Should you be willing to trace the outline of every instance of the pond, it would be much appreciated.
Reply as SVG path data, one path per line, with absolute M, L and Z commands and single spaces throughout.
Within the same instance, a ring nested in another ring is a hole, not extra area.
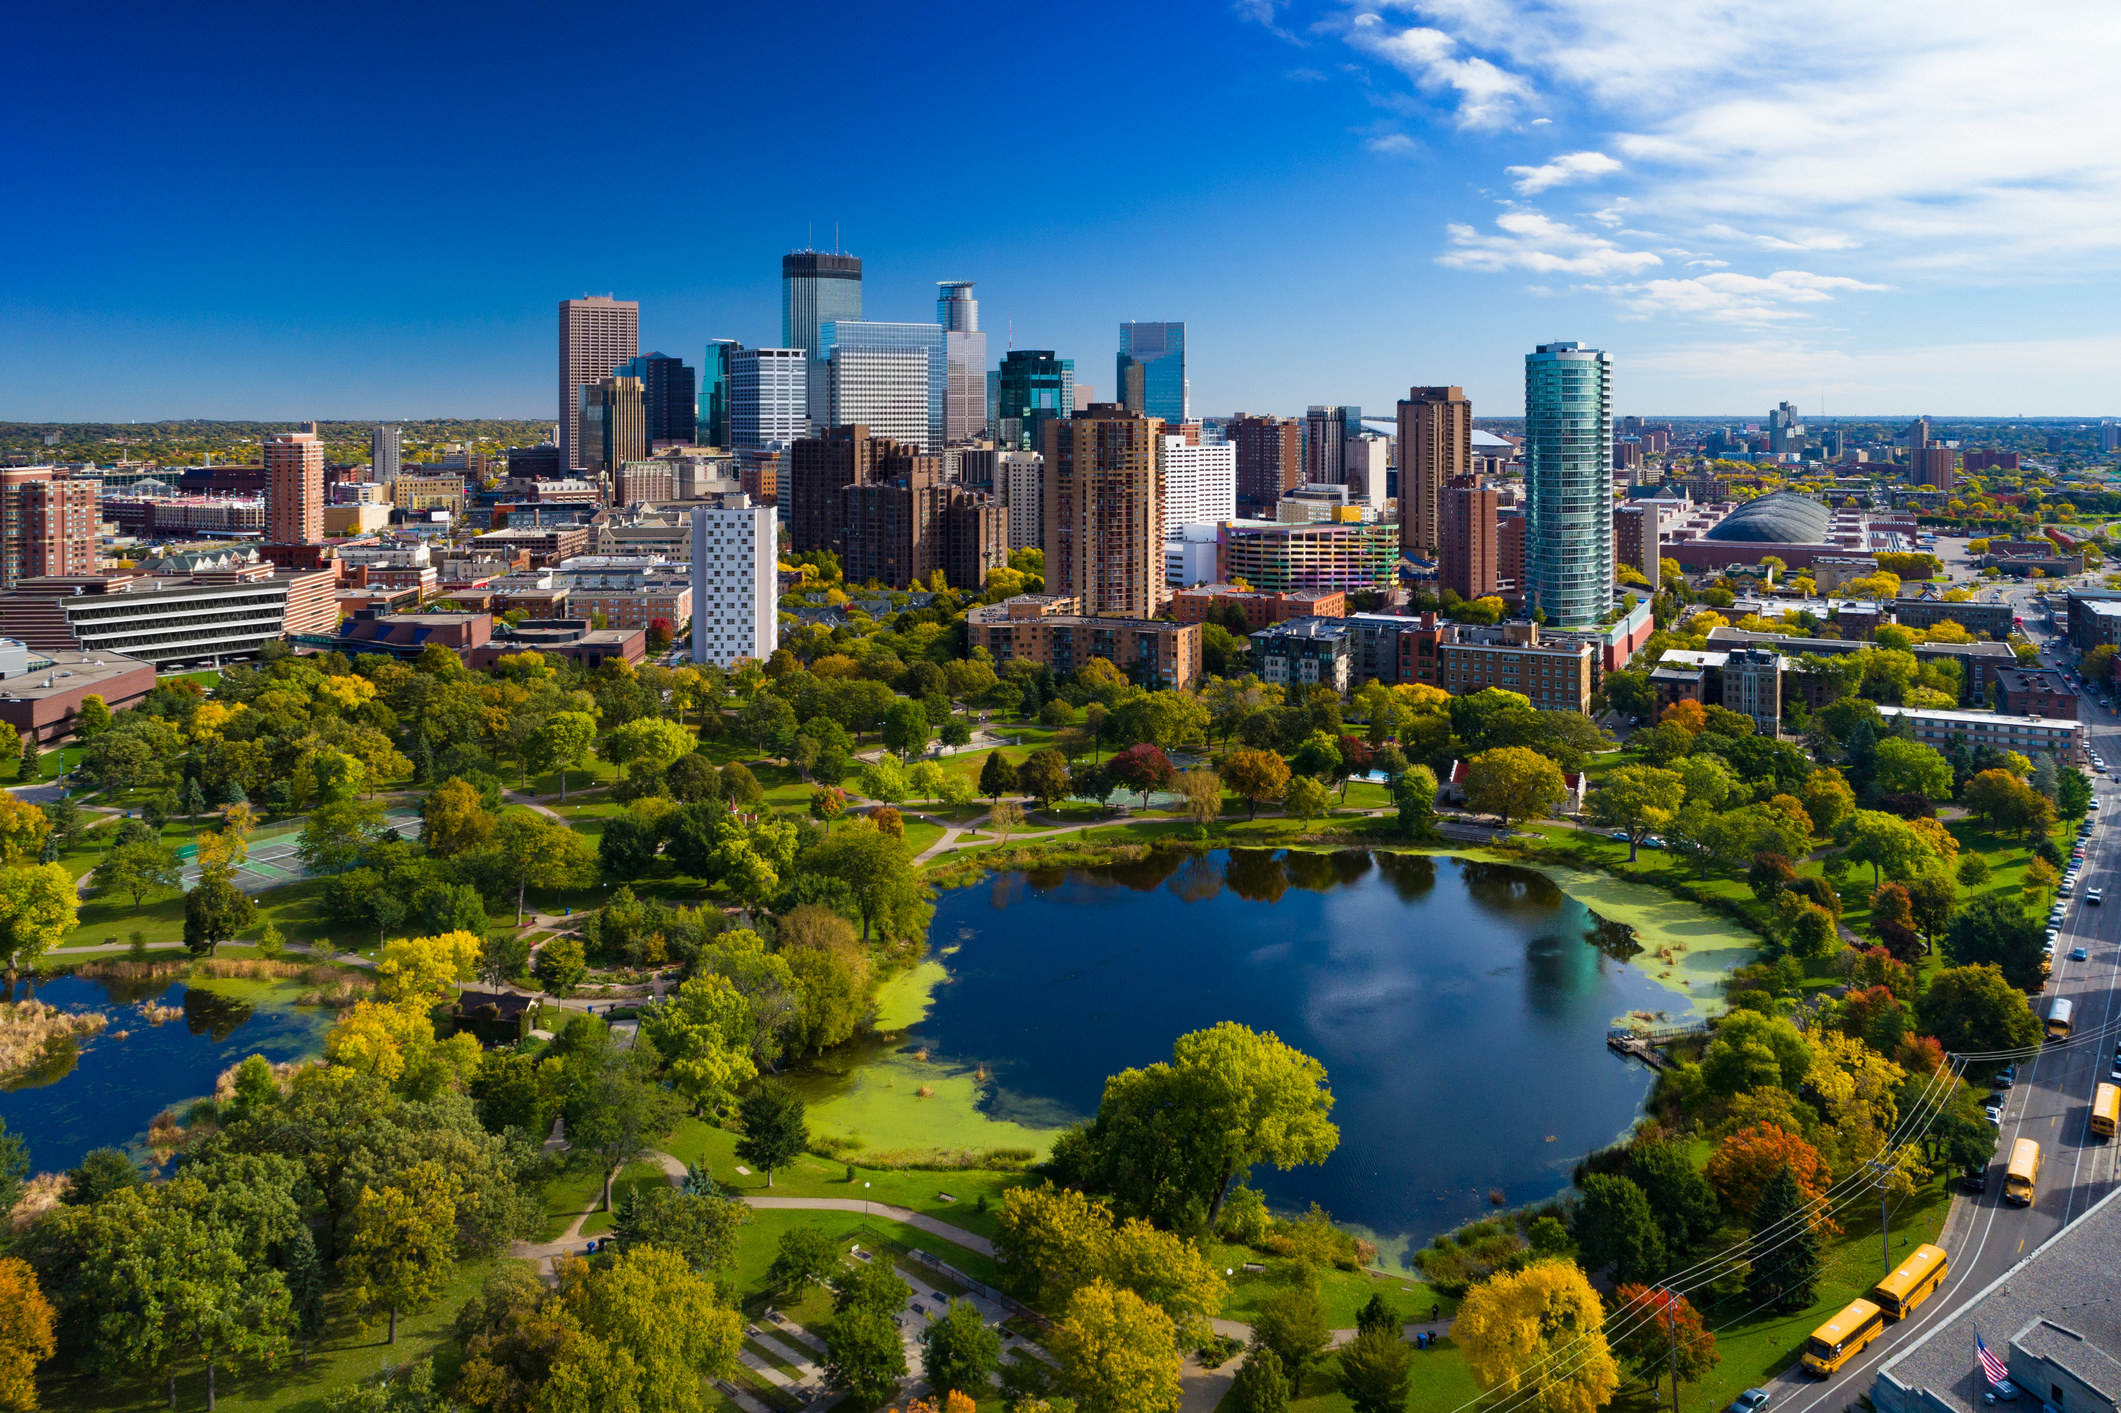
M 142 982 L 70 976 L 0 987 L 0 1000 L 36 999 L 66 1010 L 95 1010 L 110 1017 L 106 1029 L 54 1052 L 46 1063 L 0 1082 L 0 1119 L 28 1144 L 32 1172 L 60 1171 L 76 1165 L 87 1151 L 104 1146 L 131 1147 L 138 1156 L 153 1118 L 167 1108 L 210 1095 L 221 1072 L 256 1052 L 277 1063 L 318 1054 L 329 1016 L 291 1004 L 295 988 L 285 984 L 233 981 L 202 985 L 158 979 Z M 169 1008 L 159 1025 L 145 1006 Z
M 931 936 L 937 948 L 953 948 L 929 1012 L 900 1041 L 958 1069 L 985 1067 L 980 1103 L 988 1117 L 1042 1129 L 1094 1112 L 1107 1075 L 1168 1058 L 1175 1037 L 1228 1019 L 1273 1032 L 1326 1065 L 1342 1142 L 1326 1164 L 1285 1173 L 1262 1167 L 1253 1179 L 1278 1211 L 1320 1203 L 1338 1219 L 1377 1234 L 1385 1260 L 1399 1263 L 1430 1236 L 1490 1211 L 1494 1194 L 1513 1207 L 1560 1191 L 1576 1158 L 1619 1137 L 1639 1114 L 1652 1074 L 1604 1048 L 1608 1023 L 1633 1009 L 1654 1012 L 1688 1004 L 1628 960 L 1639 952 L 1632 928 L 1600 918 L 1539 872 L 1500 863 L 1357 850 L 1330 854 L 1221 851 L 1195 856 L 1159 854 L 1136 866 L 1008 875 L 942 897 Z

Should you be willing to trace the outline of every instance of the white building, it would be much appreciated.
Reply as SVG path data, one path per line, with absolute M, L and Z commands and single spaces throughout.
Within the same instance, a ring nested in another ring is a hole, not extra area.
M 1344 446 L 1343 465 L 1350 503 L 1381 513 L 1387 506 L 1387 473 L 1389 457 L 1389 440 L 1382 435 L 1367 431 L 1347 437 Z
M 1972 711 L 1887 706 L 1878 708 L 1890 726 L 1907 717 L 1910 736 L 1942 753 L 1955 743 L 1972 747 L 1985 745 L 2035 758 L 2043 752 L 2054 753 L 2060 765 L 2078 765 L 2084 761 L 2084 728 L 2079 721 Z
M 1219 525 L 1215 524 L 1168 525 L 1165 546 L 1166 578 L 1168 585 L 1175 588 L 1190 587 L 1219 580 Z
M 929 412 L 930 351 L 920 348 L 841 347 L 834 349 L 828 372 L 830 426 L 866 425 L 872 438 L 882 437 L 929 450 L 938 450 L 941 444 L 932 434 Z
M 691 509 L 692 661 L 726 667 L 743 657 L 764 661 L 778 644 L 776 509 L 752 504 L 746 494 L 725 495 L 718 504 Z
M 734 357 L 730 383 L 731 438 L 738 449 L 783 448 L 809 432 L 808 376 L 805 349 L 740 349 Z
M 1008 511 L 1008 544 L 1011 551 L 1026 548 L 1044 549 L 1043 499 L 1044 466 L 1042 452 L 1008 451 L 997 454 L 994 480 L 999 499 Z
M 1166 435 L 1163 439 L 1163 516 L 1166 527 L 1214 523 L 1235 518 L 1235 472 L 1236 446 L 1227 444 L 1211 445 L 1190 444 L 1183 436 Z

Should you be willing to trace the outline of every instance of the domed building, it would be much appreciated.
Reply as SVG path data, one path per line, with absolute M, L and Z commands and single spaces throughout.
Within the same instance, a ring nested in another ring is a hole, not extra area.
M 1826 542 L 1833 523 L 1833 514 L 1819 501 L 1796 492 L 1778 491 L 1741 504 L 1701 538 L 1709 541 L 1727 543 L 1817 544 Z
M 1674 517 L 1677 523 L 1663 533 L 1662 553 L 1692 572 L 1725 569 L 1734 565 L 1756 565 L 1767 556 L 1777 557 L 1792 571 L 1807 569 L 1821 557 L 1859 555 L 1914 548 L 1912 523 L 1873 525 L 1865 512 L 1854 508 L 1835 509 L 1808 495 L 1792 491 L 1779 491 L 1737 504 L 1712 523 L 1708 523 L 1719 507 L 1690 507 Z

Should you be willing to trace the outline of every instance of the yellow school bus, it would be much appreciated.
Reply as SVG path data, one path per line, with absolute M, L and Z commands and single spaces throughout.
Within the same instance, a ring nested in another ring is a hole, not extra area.
M 1894 1320 L 1905 1320 L 1911 1312 L 1940 1287 L 1948 1272 L 1948 1255 L 1941 1247 L 1925 1244 L 1920 1246 L 1897 1268 L 1870 1291 L 1869 1298 Z
M 2073 1005 L 2069 999 L 2059 997 L 2052 1004 L 2046 1023 L 2046 1039 L 2051 1041 L 2068 1039 L 2072 1031 Z
M 1857 1299 L 1814 1332 L 1805 1345 L 1801 1362 L 1806 1371 L 1821 1377 L 1829 1376 L 1873 1341 L 1883 1331 L 1885 1316 L 1880 1307 L 1867 1299 Z
M 2012 1205 L 2023 1206 L 2031 1205 L 2042 1160 L 2040 1145 L 2033 1140 L 2021 1138 L 2015 1142 L 2006 1176 L 2003 1199 Z
M 2121 1087 L 2111 1083 L 2102 1083 L 2097 1086 L 2091 1107 L 2090 1126 L 2092 1132 L 2111 1138 L 2116 1134 L 2117 1116 L 2121 1116 Z

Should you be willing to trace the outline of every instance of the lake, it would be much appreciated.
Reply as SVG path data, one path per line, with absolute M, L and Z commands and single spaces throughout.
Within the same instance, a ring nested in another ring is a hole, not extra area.
M 156 980 L 140 982 L 62 976 L 36 984 L 0 985 L 0 1000 L 37 999 L 66 1010 L 97 1010 L 111 1018 L 104 1033 L 82 1038 L 69 1052 L 0 1085 L 0 1119 L 28 1144 L 32 1172 L 59 1171 L 75 1166 L 88 1151 L 101 1146 L 133 1147 L 137 1156 L 152 1119 L 166 1108 L 212 1094 L 219 1073 L 255 1052 L 277 1063 L 318 1054 L 329 1015 L 296 1008 L 282 995 L 289 987 L 257 982 L 218 982 L 211 986 Z M 145 1001 L 182 1012 L 154 1025 L 140 1009 Z
M 1540 1201 L 1564 1187 L 1573 1160 L 1623 1134 L 1639 1114 L 1652 1074 L 1604 1048 L 1608 1023 L 1631 1010 L 1685 1009 L 1687 1003 L 1627 960 L 1638 951 L 1631 928 L 1601 919 L 1536 871 L 1489 862 L 1355 850 L 1331 854 L 1225 850 L 1196 856 L 1157 854 L 1139 865 L 1008 875 L 942 896 L 930 938 L 949 968 L 928 1013 L 900 1042 L 946 1065 L 987 1069 L 981 1107 L 991 1117 L 1043 1128 L 1093 1114 L 1108 1074 L 1168 1059 L 1176 1036 L 1229 1019 L 1278 1036 L 1326 1065 L 1342 1142 L 1326 1163 L 1285 1173 L 1262 1167 L 1252 1178 L 1278 1211 L 1319 1203 L 1339 1219 L 1377 1234 L 1385 1260 L 1397 1263 L 1430 1236 L 1491 1211 L 1491 1191 L 1513 1206 Z

